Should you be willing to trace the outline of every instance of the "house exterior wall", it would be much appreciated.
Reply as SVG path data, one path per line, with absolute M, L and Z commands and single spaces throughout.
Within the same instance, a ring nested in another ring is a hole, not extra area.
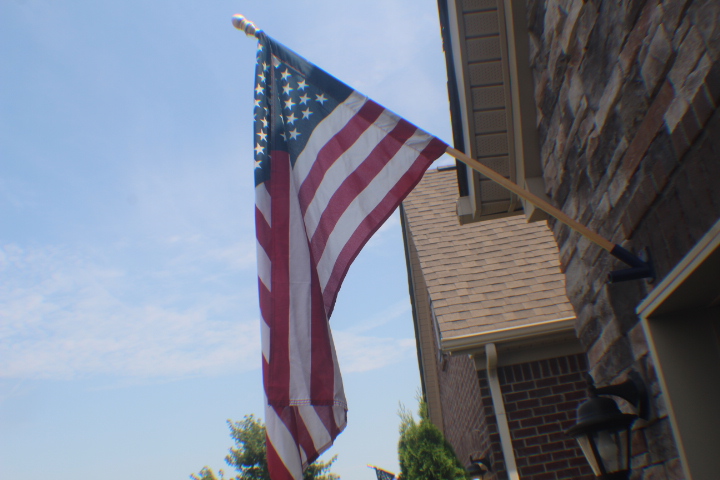
M 444 434 L 462 463 L 488 456 L 498 473 L 486 476 L 486 480 L 507 479 L 497 421 L 484 373 L 486 356 L 484 338 L 496 345 L 503 392 L 507 395 L 516 461 L 532 480 L 579 478 L 578 464 L 587 466 L 573 440 L 561 435 L 574 418 L 577 405 L 585 395 L 585 355 L 577 357 L 578 347 L 572 331 L 565 331 L 566 321 L 573 312 L 564 294 L 563 276 L 559 269 L 554 237 L 543 223 L 528 223 L 521 217 L 493 220 L 480 224 L 458 225 L 454 205 L 456 197 L 455 171 L 429 171 L 403 204 L 401 216 L 423 389 L 431 420 Z M 470 342 L 462 351 L 451 354 L 441 348 L 457 338 Z M 529 402 L 545 402 L 536 408 L 521 404 L 511 395 L 531 395 Z M 563 324 L 562 333 L 546 331 L 537 327 L 557 323 Z M 503 364 L 520 364 L 518 373 Z M 539 358 L 555 358 L 551 360 L 533 361 Z
M 590 480 L 594 477 L 575 440 L 562 433 L 575 423 L 576 408 L 586 397 L 587 362 L 584 355 L 580 354 L 522 363 L 498 368 L 498 374 L 520 477 L 524 480 Z M 467 465 L 471 458 L 489 457 L 494 471 L 486 475 L 486 480 L 507 480 L 507 475 L 493 403 L 486 372 L 475 370 L 474 361 L 467 355 L 450 356 L 438 354 L 436 342 L 433 347 L 436 361 L 437 383 L 442 415 L 430 419 L 441 417 L 439 427 L 463 464 Z
M 420 263 L 416 246 L 412 237 L 405 229 L 406 255 L 406 261 L 408 265 L 408 278 L 413 309 L 413 314 L 418 357 L 424 399 L 428 406 L 428 411 L 430 419 L 434 425 L 443 430 L 443 411 L 441 401 L 438 374 L 438 356 L 439 348 L 432 323 L 432 315 L 429 296 Z M 404 222 L 402 227 L 406 229 Z
M 463 465 L 468 465 L 471 455 L 485 450 L 489 445 L 488 423 L 485 421 L 479 387 L 473 361 L 467 355 L 459 356 L 442 355 L 434 327 L 430 300 L 413 236 L 404 220 L 406 247 L 410 281 L 416 337 L 424 398 L 428 405 L 429 418 L 443 433 Z
M 465 466 L 469 463 L 471 456 L 479 457 L 481 453 L 488 451 L 491 446 L 490 436 L 492 431 L 498 430 L 486 415 L 489 399 L 482 397 L 478 379 L 472 359 L 466 355 L 447 356 L 441 361 L 440 370 L 440 393 L 444 414 L 444 422 L 442 429 L 446 438 L 453 447 L 457 456 Z
M 579 404 L 585 399 L 587 384 L 585 380 L 587 365 L 584 355 L 572 355 L 501 367 L 497 368 L 519 473 L 522 480 L 590 480 L 594 477 L 575 440 L 566 436 L 563 432 L 575 423 L 575 412 Z M 495 479 L 502 480 L 507 478 L 501 450 L 486 372 L 480 370 L 478 374 L 486 416 L 492 425 L 490 439 Z
M 632 0 L 620 2 L 565 0 L 528 0 L 527 8 L 541 156 L 548 196 L 566 213 L 612 241 L 636 252 L 649 247 L 659 281 L 671 270 L 720 217 L 720 60 L 720 3 L 715 0 Z M 632 368 L 643 375 L 652 393 L 652 419 L 637 423 L 634 438 L 633 479 L 684 479 L 657 375 L 635 309 L 654 286 L 641 280 L 610 286 L 606 281 L 609 270 L 624 268 L 603 251 L 558 223 L 551 222 L 567 281 L 567 294 L 577 313 L 576 331 L 587 352 L 590 370 L 599 386 L 622 379 Z

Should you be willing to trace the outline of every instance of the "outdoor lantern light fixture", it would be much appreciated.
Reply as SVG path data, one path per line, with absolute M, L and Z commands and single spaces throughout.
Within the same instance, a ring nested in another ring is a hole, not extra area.
M 593 379 L 588 375 L 588 387 L 590 398 L 577 408 L 577 424 L 570 428 L 566 433 L 577 440 L 595 475 L 603 480 L 627 480 L 630 475 L 632 454 L 631 450 L 632 436 L 632 426 L 637 418 L 648 419 L 648 399 L 646 387 L 639 374 L 631 372 L 627 381 L 620 384 L 603 387 L 595 387 Z M 622 413 L 613 399 L 604 396 L 622 397 L 637 409 L 638 415 Z
M 479 459 L 472 459 L 471 457 L 470 463 L 467 467 L 466 470 L 468 477 L 472 480 L 482 480 L 487 472 L 492 472 L 491 463 L 487 457 L 483 457 Z

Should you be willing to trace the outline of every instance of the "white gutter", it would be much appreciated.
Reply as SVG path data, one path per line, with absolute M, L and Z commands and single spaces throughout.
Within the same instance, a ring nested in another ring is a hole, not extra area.
M 511 340 L 515 341 L 524 340 L 530 341 L 535 337 L 543 336 L 571 331 L 574 332 L 575 317 L 569 317 L 509 328 L 495 330 L 469 335 L 448 338 L 441 341 L 441 347 L 443 351 L 451 353 L 456 353 L 460 351 L 476 349 L 483 345 L 491 343 L 502 343 Z
M 508 480 L 520 480 L 513 448 L 511 436 L 498 376 L 497 371 L 497 351 L 494 343 L 485 344 L 485 349 L 487 361 L 487 375 L 492 398 L 493 407 L 495 414 L 499 432 L 502 451 L 508 476 Z

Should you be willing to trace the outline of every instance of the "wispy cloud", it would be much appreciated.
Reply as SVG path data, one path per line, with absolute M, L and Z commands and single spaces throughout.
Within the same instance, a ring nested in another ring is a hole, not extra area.
M 415 350 L 415 340 L 411 338 L 407 339 L 384 338 L 378 337 L 363 336 L 344 331 L 334 333 L 335 344 L 341 369 L 345 373 L 364 372 L 381 368 L 394 364 L 413 354 Z
M 354 323 L 351 327 L 333 331 L 340 364 L 343 372 L 363 372 L 385 367 L 406 359 L 408 355 L 414 355 L 415 349 L 415 340 L 411 338 L 396 338 L 385 329 L 379 328 L 408 318 L 410 313 L 410 307 L 409 302 L 403 300 L 395 303 L 380 311 L 363 321 Z M 374 331 L 374 335 L 369 333 Z
M 253 248 L 240 244 L 212 248 L 201 238 L 175 238 L 169 243 L 180 252 L 155 271 L 158 277 L 172 277 L 172 283 L 150 281 L 147 273 L 135 274 L 120 263 L 110 263 L 66 247 L 22 247 L 10 244 L 0 248 L 0 379 L 70 379 L 107 375 L 119 378 L 169 379 L 190 376 L 210 376 L 222 373 L 253 370 L 259 367 L 259 325 L 254 288 Z M 344 373 L 363 372 L 391 365 L 414 353 L 414 340 L 394 338 L 375 329 L 408 314 L 409 306 L 403 301 L 390 306 L 351 328 L 335 332 L 336 347 Z M 243 278 L 226 289 L 217 289 L 217 275 L 232 279 L 234 274 Z M 193 277 L 195 290 L 183 283 L 185 277 Z M 205 251 L 204 255 L 189 253 L 196 249 Z M 226 272 L 218 274 L 219 265 L 225 265 Z
M 392 322 L 397 322 L 403 317 L 409 317 L 410 311 L 410 304 L 408 300 L 404 299 L 391 305 L 361 322 L 357 322 L 352 326 L 343 330 L 350 334 L 356 335 L 370 331 L 376 328 Z
M 0 305 L 4 305 L 0 313 L 0 376 L 7 378 L 73 378 L 99 374 L 139 377 L 175 377 L 191 375 L 211 375 L 234 370 L 244 371 L 257 368 L 259 355 L 259 326 L 253 310 L 249 315 L 241 302 L 241 294 L 199 292 L 181 301 L 168 301 L 173 295 L 158 290 L 155 303 L 151 292 L 134 292 L 152 287 L 148 282 L 136 284 L 137 279 L 122 269 L 103 267 L 89 258 L 63 248 L 22 248 L 11 245 L 0 248 Z
M 391 239 L 396 240 L 400 235 L 400 223 L 398 209 L 397 209 L 376 232 L 370 239 L 366 245 L 367 248 L 375 248 L 383 245 Z
M 169 259 L 163 272 L 164 275 L 174 275 L 176 270 L 181 270 L 187 273 L 196 270 L 204 269 L 207 276 L 208 266 L 213 265 L 211 271 L 220 272 L 234 272 L 244 270 L 254 270 L 256 265 L 256 244 L 254 239 L 248 239 L 228 244 L 218 244 L 203 235 L 195 234 L 187 237 L 177 236 L 160 240 L 160 242 L 177 253 Z

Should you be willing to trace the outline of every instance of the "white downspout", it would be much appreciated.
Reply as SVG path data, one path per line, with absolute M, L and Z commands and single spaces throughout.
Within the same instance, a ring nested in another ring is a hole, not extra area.
M 488 381 L 491 393 L 494 412 L 496 417 L 502 450 L 508 476 L 508 480 L 520 480 L 513 448 L 512 441 L 497 371 L 497 350 L 494 343 L 490 343 L 485 345 L 486 356 L 487 360 L 487 370 Z

